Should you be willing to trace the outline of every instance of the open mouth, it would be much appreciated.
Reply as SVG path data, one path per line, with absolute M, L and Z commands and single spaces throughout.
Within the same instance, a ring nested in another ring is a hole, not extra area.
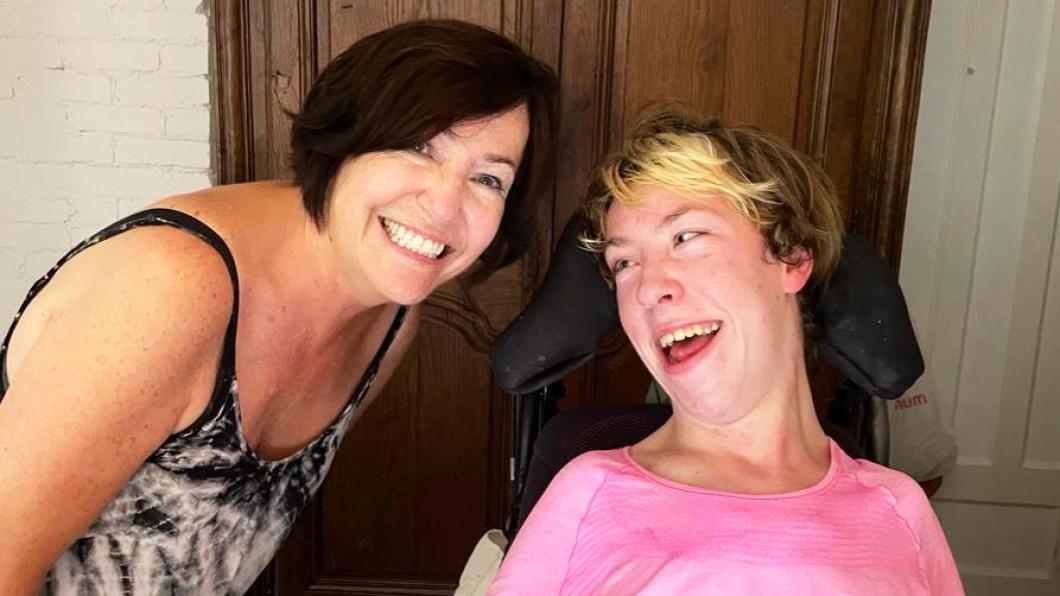
M 670 331 L 658 338 L 657 343 L 668 363 L 672 365 L 683 362 L 705 349 L 715 338 L 721 327 L 720 321 L 709 321 Z
M 428 259 L 435 260 L 441 259 L 453 251 L 451 247 L 438 241 L 427 238 L 420 234 L 395 221 L 383 217 L 379 217 L 380 222 L 391 241 L 400 247 Z

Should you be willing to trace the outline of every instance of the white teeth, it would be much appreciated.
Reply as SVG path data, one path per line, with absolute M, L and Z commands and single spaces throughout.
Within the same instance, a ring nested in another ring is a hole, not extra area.
M 696 336 L 711 334 L 717 332 L 720 327 L 719 322 L 713 322 L 707 328 L 700 324 L 696 324 L 690 327 L 682 328 L 666 334 L 659 338 L 658 343 L 662 348 L 667 348 L 672 346 L 675 341 L 681 341 Z
M 383 217 L 384 226 L 391 240 L 396 244 L 402 247 L 427 257 L 434 258 L 438 258 L 445 248 L 444 244 L 438 243 L 430 240 L 397 223 Z

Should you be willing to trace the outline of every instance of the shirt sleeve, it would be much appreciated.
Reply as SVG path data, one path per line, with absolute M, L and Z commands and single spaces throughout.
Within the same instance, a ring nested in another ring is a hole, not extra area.
M 938 596 L 961 596 L 965 594 L 955 561 L 941 525 L 924 492 L 913 480 L 903 476 L 903 481 L 892 488 L 900 511 L 919 541 L 918 562 L 926 577 L 933 595 Z
M 952 553 L 937 517 L 928 505 L 919 533 L 921 541 L 921 549 L 919 555 L 920 563 L 928 578 L 933 594 L 944 595 L 956 595 L 963 596 L 965 592 Z
M 495 579 L 488 592 L 490 596 L 516 594 L 558 594 L 567 575 L 570 558 L 576 543 L 580 527 L 596 493 L 605 480 L 610 467 L 608 458 L 599 452 L 591 452 L 582 455 L 569 463 L 557 474 L 535 506 L 515 538 Z

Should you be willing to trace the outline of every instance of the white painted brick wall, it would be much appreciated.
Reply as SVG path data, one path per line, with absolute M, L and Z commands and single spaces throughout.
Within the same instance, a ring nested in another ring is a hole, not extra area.
M 0 191 L 0 324 L 5 329 L 31 284 L 74 244 L 112 221 L 162 197 L 211 185 L 210 170 L 207 23 L 199 0 L 0 0 Z

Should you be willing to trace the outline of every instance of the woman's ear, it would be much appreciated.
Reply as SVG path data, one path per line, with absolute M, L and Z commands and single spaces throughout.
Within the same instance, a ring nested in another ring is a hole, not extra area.
M 799 292 L 804 288 L 812 273 L 814 262 L 812 252 L 809 250 L 801 247 L 796 249 L 786 258 L 782 260 L 783 266 L 783 274 L 782 284 L 784 291 L 790 294 L 795 294 Z

